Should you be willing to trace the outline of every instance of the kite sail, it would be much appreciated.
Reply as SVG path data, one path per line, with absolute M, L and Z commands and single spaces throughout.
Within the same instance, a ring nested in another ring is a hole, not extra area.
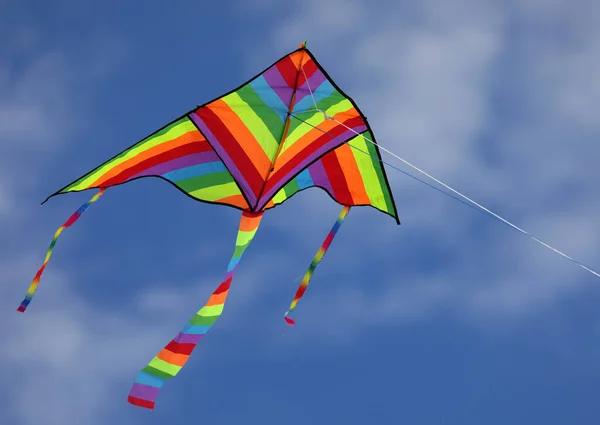
M 353 100 L 338 87 L 303 43 L 299 48 L 283 57 L 255 77 L 228 93 L 189 111 L 64 187 L 48 197 L 92 189 L 100 190 L 93 198 L 82 206 L 56 233 L 45 260 L 17 311 L 24 312 L 30 303 L 60 233 L 76 221 L 90 204 L 109 188 L 146 177 L 156 177 L 167 181 L 186 195 L 198 201 L 232 207 L 242 211 L 236 245 L 224 279 L 206 303 L 172 341 L 164 347 L 136 377 L 128 399 L 134 405 L 154 409 L 159 390 L 167 379 L 173 377 L 181 370 L 199 341 L 222 313 L 235 270 L 242 255 L 256 233 L 265 211 L 281 204 L 301 190 L 317 186 L 327 192 L 333 200 L 343 206 L 341 213 L 304 277 L 285 319 L 290 324 L 295 324 L 289 315 L 305 291 L 314 270 L 322 258 L 352 206 L 369 206 L 392 217 L 400 225 L 396 208 L 379 150 L 367 120 Z

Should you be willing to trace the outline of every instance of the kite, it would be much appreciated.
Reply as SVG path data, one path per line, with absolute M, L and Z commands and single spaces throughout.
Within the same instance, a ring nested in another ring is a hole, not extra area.
M 307 48 L 305 41 L 297 49 L 281 58 L 259 74 L 230 92 L 189 111 L 51 195 L 45 201 L 56 195 L 99 188 L 93 198 L 79 208 L 55 233 L 44 261 L 17 311 L 24 312 L 30 303 L 58 238 L 63 230 L 73 224 L 108 188 L 146 177 L 156 177 L 166 181 L 196 201 L 227 206 L 242 210 L 234 252 L 229 262 L 224 280 L 172 341 L 167 344 L 137 375 L 128 397 L 130 404 L 154 410 L 159 391 L 167 380 L 177 375 L 186 363 L 198 343 L 222 314 L 233 277 L 240 259 L 254 237 L 266 210 L 276 207 L 300 191 L 314 187 L 322 188 L 334 201 L 343 206 L 339 216 L 311 263 L 284 318 L 291 326 L 296 322 L 289 316 L 305 292 L 314 271 L 322 259 L 351 208 L 355 206 L 370 206 L 400 222 L 379 149 L 366 118 L 352 99 L 339 88 Z

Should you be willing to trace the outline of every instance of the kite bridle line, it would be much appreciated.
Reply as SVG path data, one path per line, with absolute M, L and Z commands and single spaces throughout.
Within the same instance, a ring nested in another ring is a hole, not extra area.
M 464 199 L 481 211 L 486 213 L 532 239 L 536 242 L 558 254 L 599 278 L 600 274 L 587 266 L 559 250 L 555 248 L 495 213 L 426 172 L 389 150 L 341 122 L 334 117 L 329 115 L 318 107 L 314 95 L 307 78 L 304 69 L 302 68 L 315 108 L 315 111 L 322 113 L 326 120 L 331 120 L 342 126 L 354 134 L 361 137 L 366 141 L 374 145 L 390 155 L 400 161 L 422 174 Z M 295 116 L 293 117 L 315 128 L 318 128 Z M 373 156 L 359 149 L 356 149 L 374 158 Z M 398 171 L 398 168 L 385 163 Z M 324 134 L 329 134 L 325 131 L 321 130 Z M 379 158 L 375 158 L 379 161 L 383 163 Z M 348 144 L 353 147 L 349 142 Z

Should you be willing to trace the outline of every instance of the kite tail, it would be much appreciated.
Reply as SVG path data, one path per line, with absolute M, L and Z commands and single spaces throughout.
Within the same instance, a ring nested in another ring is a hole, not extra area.
M 314 271 L 321 261 L 328 249 L 341 225 L 344 221 L 350 209 L 350 206 L 344 206 L 338 217 L 336 222 L 325 239 L 311 263 L 303 278 L 301 283 L 291 303 L 289 310 L 285 313 L 284 318 L 287 323 L 293 326 L 295 324 L 295 320 L 289 317 L 289 314 L 294 311 L 299 300 L 303 297 L 308 285 Z
M 51 242 L 44 261 L 42 265 L 36 274 L 28 290 L 24 299 L 16 311 L 24 312 L 30 303 L 38 286 L 42 274 L 51 256 L 55 245 L 60 235 L 65 228 L 69 227 L 79 219 L 79 218 L 92 203 L 96 202 L 99 197 L 104 193 L 105 188 L 101 188 L 99 192 L 95 194 L 92 198 L 81 206 L 56 232 Z
M 167 380 L 175 376 L 184 366 L 199 341 L 214 324 L 223 311 L 225 303 L 233 276 L 239 261 L 245 250 L 255 235 L 262 218 L 263 212 L 255 213 L 243 211 L 237 236 L 235 249 L 228 266 L 224 281 L 220 285 L 213 293 L 204 307 L 196 313 L 178 335 L 153 358 L 150 362 L 137 376 L 128 397 L 128 402 L 134 405 L 150 409 L 154 408 L 159 391 Z

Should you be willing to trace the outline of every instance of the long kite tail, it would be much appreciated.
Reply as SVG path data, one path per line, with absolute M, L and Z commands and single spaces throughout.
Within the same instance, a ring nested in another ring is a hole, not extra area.
M 179 334 L 152 359 L 149 363 L 137 376 L 128 397 L 128 401 L 134 405 L 150 409 L 154 408 L 159 391 L 167 380 L 176 376 L 188 360 L 199 341 L 214 324 L 223 311 L 231 282 L 240 259 L 249 244 L 255 235 L 262 218 L 264 212 L 254 213 L 243 211 L 237 236 L 235 249 L 228 266 L 224 281 L 219 286 L 213 293 L 204 307 L 197 312 Z
M 301 282 L 299 287 L 291 303 L 289 310 L 285 313 L 284 318 L 287 323 L 293 326 L 296 321 L 288 316 L 295 309 L 298 302 L 303 296 L 306 290 L 314 271 L 321 261 L 327 251 L 335 236 L 350 210 L 350 206 L 344 206 L 332 228 L 325 239 L 322 245 L 313 259 Z
M 44 261 L 42 265 L 36 274 L 28 290 L 24 299 L 16 311 L 24 312 L 30 303 L 37 289 L 41 276 L 49 261 L 56 243 L 62 231 L 76 222 L 89 206 L 93 203 L 105 192 L 105 188 L 101 188 L 99 192 L 94 195 L 91 199 L 82 205 L 80 207 L 56 232 L 51 242 Z

